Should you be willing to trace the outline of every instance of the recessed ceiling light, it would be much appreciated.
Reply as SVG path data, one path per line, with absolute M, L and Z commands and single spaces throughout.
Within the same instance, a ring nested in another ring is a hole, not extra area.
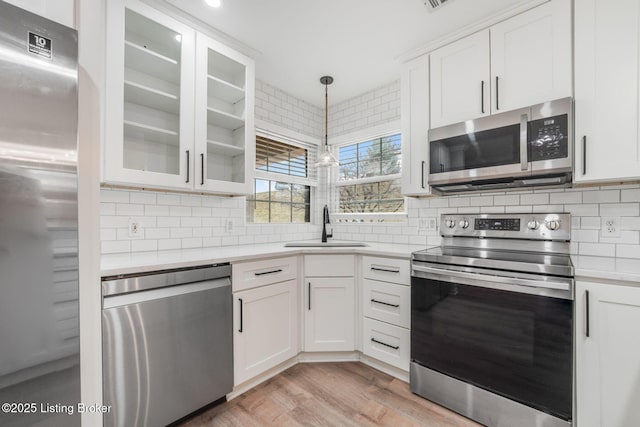
M 205 2 L 208 6 L 216 8 L 220 7 L 222 4 L 222 0 L 205 0 Z

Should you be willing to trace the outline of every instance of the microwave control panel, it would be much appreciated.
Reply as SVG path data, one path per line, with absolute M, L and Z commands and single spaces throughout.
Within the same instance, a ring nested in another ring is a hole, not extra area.
M 532 121 L 529 124 L 529 137 L 530 161 L 540 161 L 549 160 L 567 157 L 569 148 L 568 133 L 568 118 L 566 114 Z

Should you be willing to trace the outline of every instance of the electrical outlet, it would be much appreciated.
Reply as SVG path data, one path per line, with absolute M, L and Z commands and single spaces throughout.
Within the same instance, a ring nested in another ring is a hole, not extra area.
M 129 236 L 134 238 L 138 237 L 142 237 L 142 228 L 139 221 L 135 219 L 131 218 L 129 218 L 128 234 Z
M 235 220 L 233 219 L 227 219 L 225 229 L 226 227 L 226 232 L 229 233 L 233 232 L 235 228 Z
M 600 236 L 604 237 L 620 237 L 620 217 L 603 217 L 602 219 Z
M 435 230 L 436 228 L 436 219 L 434 218 L 420 218 L 418 221 L 418 228 L 422 230 Z

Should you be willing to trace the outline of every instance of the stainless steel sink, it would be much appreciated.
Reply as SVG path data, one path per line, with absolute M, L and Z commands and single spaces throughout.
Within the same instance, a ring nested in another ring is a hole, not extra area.
M 304 241 L 300 242 L 289 242 L 284 244 L 285 247 L 364 247 L 368 246 L 368 244 L 361 242 L 335 241 L 322 243 L 324 242 L 310 241 Z

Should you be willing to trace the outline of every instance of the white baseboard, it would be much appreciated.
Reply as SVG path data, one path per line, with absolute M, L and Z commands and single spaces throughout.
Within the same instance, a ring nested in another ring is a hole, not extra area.
M 364 364 L 387 374 L 407 383 L 409 382 L 409 372 L 383 362 L 373 358 L 371 358 L 363 354 L 360 354 L 360 361 Z
M 300 363 L 327 362 L 339 362 L 360 361 L 360 353 L 356 351 L 351 351 L 349 352 L 305 352 L 299 353 L 298 358 Z
M 226 395 L 227 401 L 229 401 L 262 383 L 282 372 L 299 363 L 298 356 L 296 356 L 272 368 L 241 384 L 234 386 L 233 390 Z

